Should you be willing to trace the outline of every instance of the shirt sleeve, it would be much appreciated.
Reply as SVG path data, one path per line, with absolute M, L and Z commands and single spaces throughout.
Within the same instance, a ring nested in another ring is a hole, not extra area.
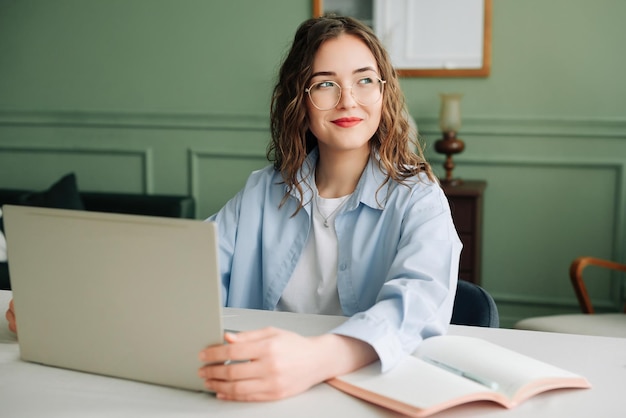
M 371 345 L 378 354 L 383 372 L 391 369 L 404 357 L 414 351 L 422 340 L 429 337 L 446 333 L 451 317 L 458 274 L 460 253 L 462 246 L 453 223 L 447 199 L 438 185 L 433 184 L 429 187 L 416 187 L 417 191 L 413 193 L 402 217 L 402 230 L 395 255 L 384 283 L 378 294 L 375 304 L 370 308 L 354 315 L 331 332 L 361 340 Z M 396 206 L 388 205 L 386 210 L 398 210 Z
M 206 219 L 207 222 L 215 222 L 217 225 L 219 249 L 219 266 L 222 289 L 222 302 L 226 307 L 228 299 L 228 290 L 230 286 L 231 271 L 236 241 L 243 190 L 238 193 L 221 208 L 220 211 Z

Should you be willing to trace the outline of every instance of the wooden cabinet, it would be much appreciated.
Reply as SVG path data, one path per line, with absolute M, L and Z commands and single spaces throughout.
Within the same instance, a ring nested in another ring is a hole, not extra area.
M 486 185 L 486 181 L 466 180 L 460 184 L 456 185 L 450 185 L 442 184 L 442 187 L 449 201 L 454 222 L 463 245 L 460 262 L 460 268 L 459 277 L 472 283 L 481 284 L 482 236 L 483 195 Z

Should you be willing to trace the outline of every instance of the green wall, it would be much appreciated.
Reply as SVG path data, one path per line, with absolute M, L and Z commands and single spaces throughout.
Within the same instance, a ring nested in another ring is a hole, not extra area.
M 266 164 L 269 98 L 277 68 L 298 24 L 311 15 L 311 0 L 177 0 L 0 0 L 0 187 L 44 188 L 67 171 L 76 171 L 82 190 L 158 193 L 192 193 L 198 200 L 200 219 L 214 212 L 241 187 L 249 172 Z M 626 2 L 615 0 L 493 1 L 493 70 L 488 78 L 402 78 L 402 83 L 411 113 L 417 121 L 429 156 L 439 173 L 442 159 L 429 148 L 440 135 L 437 128 L 438 92 L 464 92 L 462 137 L 467 149 L 455 158 L 457 177 L 487 180 L 484 215 L 483 284 L 498 301 L 504 326 L 530 315 L 578 310 L 566 271 L 572 258 L 586 254 L 626 261 L 626 87 L 623 81 Z M 623 288 L 608 274 L 592 271 L 599 283 L 591 287 L 600 306 L 612 310 L 623 297 Z

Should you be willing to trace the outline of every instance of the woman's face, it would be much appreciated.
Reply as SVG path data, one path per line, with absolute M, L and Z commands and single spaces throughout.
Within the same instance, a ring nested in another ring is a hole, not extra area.
M 380 99 L 373 103 L 366 96 L 369 88 L 364 84 L 373 83 L 379 85 L 378 65 L 375 58 L 365 43 L 354 35 L 340 35 L 339 37 L 324 42 L 317 51 L 313 63 L 313 75 L 309 87 L 319 82 L 332 81 L 341 87 L 341 96 L 337 104 L 328 110 L 321 110 L 314 106 L 309 97 L 306 97 L 309 128 L 318 140 L 318 144 L 321 153 L 359 150 L 369 153 L 368 142 L 378 128 L 381 118 L 383 100 L 381 91 Z M 333 86 L 329 82 L 318 86 L 323 89 Z M 360 99 L 365 105 L 359 103 L 354 96 Z M 317 106 L 325 109 L 329 106 Z

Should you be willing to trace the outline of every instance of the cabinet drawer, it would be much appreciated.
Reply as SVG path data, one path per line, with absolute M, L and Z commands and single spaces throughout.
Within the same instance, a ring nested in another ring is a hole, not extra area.
M 459 278 L 478 284 L 481 282 L 481 257 L 483 193 L 486 187 L 486 182 L 479 180 L 464 180 L 460 183 L 452 184 L 442 183 L 442 187 L 449 202 L 452 215 L 456 230 L 463 245 L 459 265 Z

